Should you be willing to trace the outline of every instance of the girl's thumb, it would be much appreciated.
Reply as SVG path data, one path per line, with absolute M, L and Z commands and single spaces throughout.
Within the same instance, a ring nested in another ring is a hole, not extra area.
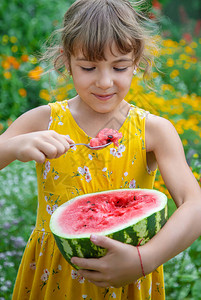
M 94 235 L 92 234 L 90 238 L 91 241 L 96 245 L 104 248 L 110 250 L 108 249 L 112 249 L 117 242 L 117 241 L 114 240 L 110 238 L 103 236 L 98 235 Z

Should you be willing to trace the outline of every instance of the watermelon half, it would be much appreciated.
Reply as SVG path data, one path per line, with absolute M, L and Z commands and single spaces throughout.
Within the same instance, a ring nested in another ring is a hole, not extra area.
M 120 189 L 94 193 L 75 197 L 57 208 L 51 217 L 50 224 L 50 228 L 53 234 L 59 249 L 64 257 L 73 267 L 78 268 L 70 262 L 73 256 L 89 258 L 97 258 L 106 254 L 106 250 L 93 244 L 90 240 L 90 234 L 95 234 L 107 236 L 121 242 L 136 246 L 141 240 L 141 245 L 145 243 L 149 240 L 163 227 L 167 220 L 167 199 L 166 195 L 156 190 L 142 189 Z

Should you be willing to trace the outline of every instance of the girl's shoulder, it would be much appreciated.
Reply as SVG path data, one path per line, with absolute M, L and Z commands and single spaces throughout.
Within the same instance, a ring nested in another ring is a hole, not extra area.
M 172 143 L 179 138 L 178 133 L 177 133 L 175 128 L 170 121 L 162 117 L 151 114 L 146 115 L 145 128 L 145 137 L 146 141 L 147 151 L 154 151 L 157 147 L 161 147 L 162 143 L 164 147 L 164 145 L 168 145 Z

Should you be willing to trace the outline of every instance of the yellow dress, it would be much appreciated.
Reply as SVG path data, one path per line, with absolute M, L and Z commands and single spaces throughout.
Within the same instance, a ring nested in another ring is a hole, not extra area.
M 49 228 L 49 223 L 51 215 L 56 208 L 70 199 L 78 195 L 99 191 L 123 188 L 152 188 L 155 178 L 155 173 L 148 170 L 146 165 L 145 132 L 145 123 L 146 111 L 131 105 L 128 115 L 119 131 L 123 133 L 123 137 L 118 148 L 114 148 L 113 145 L 98 151 L 94 151 L 81 146 L 72 148 L 65 154 L 58 159 L 46 160 L 44 164 L 37 164 L 38 195 L 39 199 L 36 226 L 27 244 L 18 273 L 12 299 L 17 300 L 24 300 L 28 299 L 35 300 L 104 300 L 119 299 L 152 300 L 165 299 L 163 275 L 163 267 L 161 266 L 152 273 L 141 278 L 132 284 L 119 288 L 100 288 L 87 281 L 87 279 L 78 276 L 77 272 L 67 263 L 60 253 Z M 88 143 L 90 138 L 78 125 L 71 114 L 66 101 L 51 103 L 51 115 L 49 129 L 54 130 L 62 134 L 67 135 L 76 142 Z

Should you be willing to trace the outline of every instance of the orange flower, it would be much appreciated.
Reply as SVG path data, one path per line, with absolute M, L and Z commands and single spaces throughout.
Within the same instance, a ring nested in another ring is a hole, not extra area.
M 10 67 L 10 63 L 6 60 L 7 61 L 2 61 L 2 65 L 3 69 L 4 69 L 8 70 Z
M 42 67 L 38 66 L 36 68 L 30 71 L 28 75 L 32 80 L 36 80 L 36 81 L 40 80 L 41 75 L 43 71 Z
M 21 56 L 21 60 L 24 62 L 27 62 L 29 58 L 27 54 L 26 56 L 25 54 Z
M 27 93 L 25 89 L 23 88 L 22 88 L 18 90 L 19 95 L 22 97 L 26 97 L 27 95 Z
M 49 90 L 43 89 L 40 91 L 39 97 L 40 95 L 40 98 L 45 99 L 43 100 L 50 101 L 51 99 L 51 97 L 48 91 Z
M 10 72 L 4 72 L 4 74 L 3 74 L 6 79 L 10 79 L 12 75 L 11 74 Z
M 10 126 L 12 124 L 12 120 L 9 118 L 7 121 L 8 126 Z
M 0 131 L 2 131 L 4 127 L 2 123 L 0 123 Z

